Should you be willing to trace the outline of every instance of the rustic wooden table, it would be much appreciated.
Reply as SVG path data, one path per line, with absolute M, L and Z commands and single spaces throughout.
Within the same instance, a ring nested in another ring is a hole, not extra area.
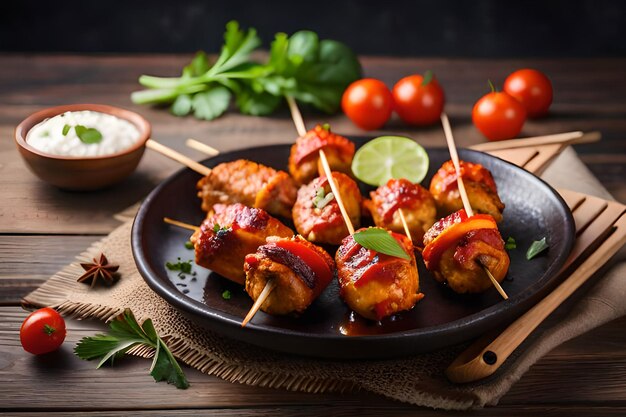
M 62 192 L 39 181 L 26 169 L 13 144 L 13 129 L 26 115 L 48 106 L 71 103 L 103 103 L 125 107 L 140 112 L 152 123 L 154 138 L 199 160 L 204 156 L 184 147 L 184 138 L 198 138 L 223 151 L 255 145 L 292 142 L 296 134 L 286 111 L 269 118 L 245 117 L 232 112 L 213 122 L 176 118 L 162 110 L 133 106 L 128 98 L 140 74 L 176 75 L 189 56 L 68 56 L 0 55 L 0 188 L 2 192 L 0 216 L 0 411 L 22 415 L 38 415 L 51 412 L 55 415 L 193 415 L 210 412 L 223 416 L 272 415 L 309 416 L 325 414 L 353 415 L 438 415 L 447 413 L 421 409 L 363 393 L 344 395 L 312 395 L 233 384 L 185 368 L 192 386 L 184 392 L 162 383 L 156 385 L 148 374 L 146 360 L 130 358 L 119 362 L 114 368 L 95 370 L 92 362 L 80 361 L 71 352 L 77 339 L 103 329 L 100 323 L 68 320 L 68 338 L 59 352 L 37 358 L 20 349 L 19 327 L 26 314 L 19 306 L 20 298 L 38 286 L 92 242 L 111 231 L 119 223 L 111 216 L 140 199 L 180 166 L 148 150 L 134 176 L 112 189 L 89 193 Z M 584 162 L 619 201 L 626 202 L 626 59 L 594 60 L 486 60 L 363 58 L 366 75 L 380 78 L 390 85 L 405 74 L 432 69 L 446 89 L 448 111 L 460 145 L 471 145 L 482 140 L 471 124 L 471 106 L 487 89 L 487 77 L 500 85 L 508 73 L 520 67 L 536 67 L 551 75 L 556 93 L 552 114 L 545 120 L 527 122 L 523 134 L 528 136 L 575 130 L 601 130 L 604 139 L 599 143 L 575 147 Z M 467 415 L 626 415 L 626 319 L 618 320 L 562 345 L 537 363 L 501 401 L 499 407 L 473 411 Z M 412 130 L 393 120 L 385 131 L 411 135 L 427 145 L 444 145 L 440 128 Z M 304 115 L 310 125 L 318 121 L 330 121 L 337 132 L 362 135 L 344 116 L 327 117 L 304 110 Z

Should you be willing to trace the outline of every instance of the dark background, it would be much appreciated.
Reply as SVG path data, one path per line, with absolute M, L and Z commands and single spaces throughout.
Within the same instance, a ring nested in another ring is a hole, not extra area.
M 220 48 L 225 22 L 235 18 L 245 27 L 256 27 L 266 46 L 278 30 L 289 33 L 306 28 L 318 32 L 322 38 L 331 38 L 345 42 L 360 54 L 410 56 L 513 57 L 577 57 L 626 56 L 626 2 L 617 0 L 523 1 L 486 0 L 376 1 L 339 0 L 287 1 L 238 0 L 178 1 L 155 0 L 151 1 L 108 1 L 70 0 L 54 1 L 4 0 L 0 6 L 0 51 L 69 52 L 190 52 L 200 49 L 215 52 Z

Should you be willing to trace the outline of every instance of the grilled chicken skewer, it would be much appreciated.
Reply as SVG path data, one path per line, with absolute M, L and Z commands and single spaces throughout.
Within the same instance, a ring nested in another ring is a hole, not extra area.
M 438 281 L 445 282 L 456 292 L 481 292 L 493 285 L 505 300 L 509 297 L 500 285 L 508 270 L 510 261 L 493 216 L 488 214 L 474 215 L 467 192 L 465 188 L 456 148 L 447 116 L 443 112 L 441 118 L 447 143 L 456 172 L 457 186 L 464 208 L 440 220 L 425 234 L 423 256 L 426 267 L 433 272 Z
M 164 222 L 195 231 L 190 239 L 194 246 L 196 264 L 211 270 L 236 283 L 243 285 L 245 281 L 245 274 L 243 270 L 244 260 L 247 255 L 256 251 L 259 246 L 265 244 L 267 238 L 271 236 L 282 237 L 293 237 L 293 231 L 263 210 L 249 207 L 237 203 L 230 205 L 217 204 L 214 208 L 214 214 L 210 216 L 198 227 L 166 218 Z
M 295 182 L 286 172 L 277 170 L 254 162 L 241 159 L 234 161 L 219 164 L 211 169 L 153 140 L 149 140 L 146 146 L 164 155 L 175 160 L 204 176 L 197 184 L 198 194 L 202 201 L 202 209 L 210 214 L 215 204 L 225 204 L 242 203 L 248 206 L 263 209 L 271 214 L 288 218 L 291 216 L 291 210 L 295 202 L 297 190 Z
M 433 198 L 429 191 L 418 184 L 414 184 L 406 179 L 391 179 L 384 185 L 379 187 L 370 193 L 371 200 L 365 200 L 364 206 L 371 214 L 376 226 L 382 227 L 397 233 L 405 232 L 414 243 L 421 244 L 424 233 L 436 222 L 437 209 Z

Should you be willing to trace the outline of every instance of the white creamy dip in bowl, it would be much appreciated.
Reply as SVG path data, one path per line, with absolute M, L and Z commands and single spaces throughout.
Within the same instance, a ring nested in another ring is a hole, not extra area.
M 151 134 L 150 124 L 139 114 L 113 106 L 90 104 L 76 104 L 49 108 L 35 113 L 28 117 L 17 126 L 15 133 L 15 141 L 20 153 L 33 173 L 43 180 L 60 188 L 72 190 L 92 190 L 109 186 L 122 180 L 133 172 L 140 160 L 145 149 L 145 143 Z

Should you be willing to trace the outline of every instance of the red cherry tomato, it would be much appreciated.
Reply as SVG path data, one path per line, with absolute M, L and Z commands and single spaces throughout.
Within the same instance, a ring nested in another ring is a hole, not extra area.
M 472 115 L 472 119 L 475 126 L 490 140 L 494 141 L 514 138 L 519 134 L 526 119 L 526 111 L 523 105 L 516 99 L 504 92 L 498 92 L 492 91 L 477 101 L 473 108 Z
M 356 125 L 365 130 L 373 130 L 382 127 L 390 118 L 393 108 L 393 101 L 392 94 L 384 83 L 375 79 L 362 79 L 351 83 L 343 94 L 341 106 L 344 112 Z
M 20 340 L 23 347 L 27 352 L 37 355 L 51 352 L 59 348 L 66 336 L 66 328 L 64 320 L 60 314 L 51 308 L 46 307 L 35 311 L 28 316 L 23 323 L 20 330 Z
M 506 79 L 504 85 L 504 91 L 518 100 L 523 104 L 526 109 L 528 116 L 530 118 L 543 116 L 547 113 L 553 98 L 553 91 L 551 82 L 546 75 L 539 71 L 532 69 L 521 69 L 510 74 Z
M 403 121 L 408 124 L 422 126 L 438 123 L 445 103 L 445 98 L 443 90 L 432 73 L 428 72 L 423 77 L 420 75 L 411 75 L 403 78 L 395 84 L 392 93 L 395 105 L 395 110 Z

